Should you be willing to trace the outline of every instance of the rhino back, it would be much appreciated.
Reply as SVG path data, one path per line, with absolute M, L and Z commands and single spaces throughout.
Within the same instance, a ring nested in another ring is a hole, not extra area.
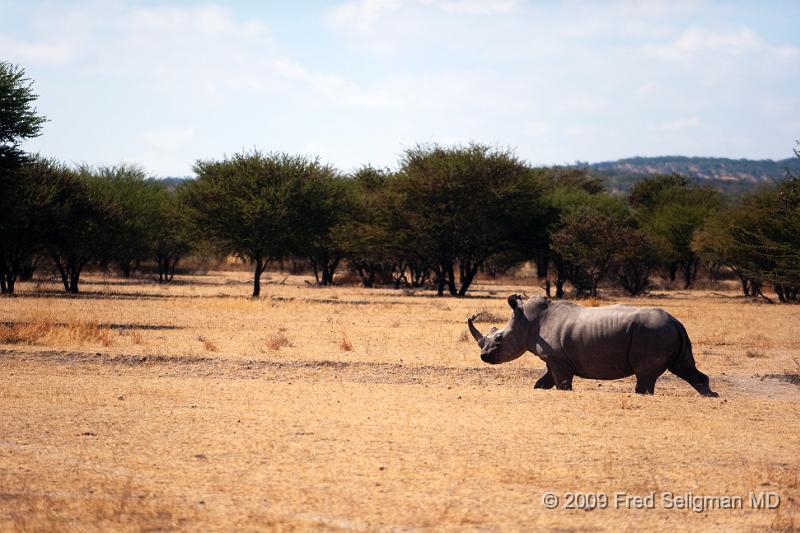
M 656 308 L 640 308 L 621 305 L 593 308 L 586 308 L 569 303 L 562 305 L 553 305 L 540 324 L 540 341 L 551 357 L 569 361 L 577 376 L 598 379 L 615 379 L 631 375 L 643 359 L 652 359 L 659 366 L 675 352 L 674 342 L 677 338 L 673 319 L 668 313 Z

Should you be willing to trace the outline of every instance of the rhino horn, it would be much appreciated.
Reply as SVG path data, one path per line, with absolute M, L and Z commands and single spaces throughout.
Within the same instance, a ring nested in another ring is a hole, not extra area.
M 470 317 L 468 320 L 468 327 L 473 337 L 481 348 L 483 348 L 485 341 L 485 337 L 479 331 L 475 326 L 473 321 L 475 317 Z

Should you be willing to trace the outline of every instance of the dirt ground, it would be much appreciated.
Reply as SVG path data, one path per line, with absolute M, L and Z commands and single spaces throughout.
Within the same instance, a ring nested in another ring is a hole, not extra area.
M 633 394 L 634 379 L 601 382 L 576 378 L 574 391 L 534 390 L 531 386 L 545 366 L 531 354 L 500 367 L 482 364 L 477 346 L 466 334 L 465 318 L 479 310 L 495 316 L 498 327 L 511 315 L 504 298 L 512 292 L 542 294 L 538 286 L 482 284 L 466 299 L 437 298 L 426 292 L 307 287 L 304 278 L 270 274 L 260 301 L 251 300 L 247 273 L 211 273 L 162 287 L 150 281 L 89 277 L 79 297 L 65 297 L 49 284 L 21 284 L 19 296 L 0 300 L 0 530 L 138 530 L 579 531 L 703 530 L 730 531 L 800 531 L 800 307 L 745 302 L 732 291 L 676 291 L 633 300 L 610 297 L 601 302 L 661 306 L 684 322 L 694 345 L 695 356 L 720 398 L 701 398 L 688 384 L 667 373 L 657 383 L 654 397 Z M 754 508 L 749 494 L 770 499 L 775 509 Z M 668 508 L 679 496 L 688 500 L 688 509 Z M 555 510 L 545 505 L 548 492 L 559 498 Z

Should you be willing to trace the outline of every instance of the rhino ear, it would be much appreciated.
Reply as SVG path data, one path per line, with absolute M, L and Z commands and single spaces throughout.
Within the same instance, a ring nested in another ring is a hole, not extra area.
M 521 301 L 518 295 L 514 294 L 514 295 L 509 296 L 507 301 L 510 307 L 515 310 L 519 307 L 520 307 L 522 302 Z

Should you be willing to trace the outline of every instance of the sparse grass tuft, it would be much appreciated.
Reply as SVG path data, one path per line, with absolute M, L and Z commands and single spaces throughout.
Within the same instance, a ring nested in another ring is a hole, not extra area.
M 208 351 L 213 352 L 217 351 L 218 348 L 216 344 L 212 340 L 207 338 L 203 336 L 199 336 L 198 339 L 203 345 L 205 350 Z
M 351 342 L 345 333 L 343 333 L 340 341 L 339 344 L 340 349 L 343 351 L 349 352 L 353 350 L 353 346 Z
M 474 323 L 496 323 L 505 322 L 508 318 L 490 312 L 484 309 L 479 311 L 475 314 Z
M 458 339 L 459 342 L 467 343 L 472 339 L 466 330 L 464 330 L 459 334 Z
M 286 329 L 282 328 L 276 333 L 270 336 L 267 340 L 267 346 L 270 350 L 274 351 L 278 351 L 282 347 L 289 346 L 290 344 L 289 340 L 283 332 Z

